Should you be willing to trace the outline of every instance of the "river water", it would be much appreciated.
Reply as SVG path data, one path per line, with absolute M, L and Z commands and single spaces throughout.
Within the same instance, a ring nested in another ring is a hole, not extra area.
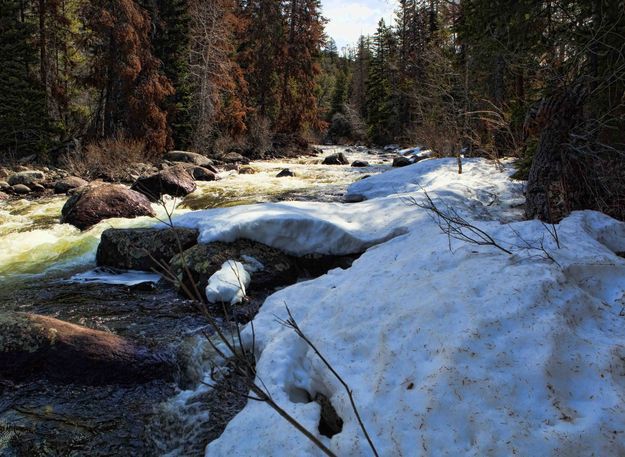
M 108 228 L 151 226 L 158 222 L 154 218 L 109 219 L 84 232 L 58 221 L 66 199 L 63 195 L 34 201 L 16 200 L 0 203 L 0 311 L 24 311 L 48 315 L 79 324 L 116 333 L 152 347 L 174 352 L 181 363 L 181 371 L 176 383 L 154 382 L 140 385 L 96 387 L 52 384 L 40 379 L 18 385 L 0 381 L 0 455 L 102 456 L 107 455 L 200 455 L 207 442 L 221 431 L 211 428 L 209 405 L 219 399 L 198 384 L 210 353 L 200 334 L 207 324 L 191 304 L 181 298 L 164 283 L 149 288 L 133 287 L 126 284 L 102 284 L 69 280 L 77 275 L 87 275 L 95 268 L 95 253 L 101 233 Z M 321 156 L 282 161 L 252 162 L 255 174 L 222 173 L 219 181 L 200 183 L 196 192 L 182 200 L 170 200 L 168 204 L 179 214 L 187 211 L 271 201 L 299 200 L 318 201 L 341 201 L 347 185 L 365 176 L 388 170 L 392 158 L 380 152 L 350 152 L 345 153 L 350 160 L 367 160 L 373 165 L 366 168 L 321 165 Z M 296 177 L 276 178 L 276 174 L 286 167 L 295 173 Z M 345 150 L 325 147 L 324 155 Z M 161 217 L 165 216 L 164 208 L 155 208 Z

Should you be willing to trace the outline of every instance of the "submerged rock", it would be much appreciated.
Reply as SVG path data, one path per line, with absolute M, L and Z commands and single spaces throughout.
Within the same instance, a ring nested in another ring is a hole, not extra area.
M 164 159 L 174 162 L 183 162 L 192 164 L 203 167 L 212 166 L 214 161 L 200 154 L 191 152 L 183 151 L 172 151 L 165 154 Z
M 159 261 L 167 265 L 174 256 L 180 253 L 180 249 L 187 250 L 197 243 L 198 230 L 179 228 L 156 229 L 152 228 L 141 228 L 139 229 L 109 229 L 103 232 L 96 256 L 97 265 L 124 269 L 149 271 L 153 269 L 160 271 Z
M 183 197 L 195 191 L 197 187 L 193 177 L 186 167 L 180 166 L 174 166 L 162 170 L 149 176 L 140 178 L 134 183 L 131 189 L 141 193 L 148 197 L 151 201 L 155 201 L 159 200 L 161 196 L 165 194 L 178 197 Z
M 169 378 L 173 377 L 174 365 L 168 357 L 150 352 L 148 349 L 111 333 L 86 328 L 50 317 L 23 313 L 1 313 L 0 319 L 0 378 L 19 381 L 35 377 L 44 377 L 54 381 L 91 385 L 100 385 L 113 383 L 128 384 L 142 383 L 152 379 Z
M 238 170 L 239 174 L 256 174 L 256 170 L 253 167 L 249 166 L 243 166 Z
M 134 191 L 122 185 L 101 183 L 87 185 L 77 190 L 68 200 L 63 207 L 61 222 L 71 224 L 84 230 L 107 218 L 133 218 L 143 216 L 156 216 L 149 200 L 142 194 Z
M 328 156 L 324 159 L 322 163 L 325 165 L 345 165 L 349 164 L 349 162 L 346 156 L 341 152 L 339 153 L 333 154 Z
M 69 190 L 82 187 L 88 185 L 87 181 L 81 178 L 73 176 L 71 176 L 58 181 L 54 185 L 54 192 L 57 194 L 67 193 Z
M 215 243 L 197 245 L 172 258 L 169 266 L 176 275 L 181 285 L 186 286 L 191 292 L 196 287 L 203 294 L 209 279 L 213 274 L 220 270 L 226 261 L 232 260 L 244 263 L 249 263 L 254 260 L 263 266 L 252 274 L 250 289 L 261 289 L 294 283 L 298 276 L 298 267 L 293 258 L 278 250 L 254 241 L 241 239 L 231 243 L 213 242 Z M 185 271 L 185 265 L 193 278 L 189 279 Z

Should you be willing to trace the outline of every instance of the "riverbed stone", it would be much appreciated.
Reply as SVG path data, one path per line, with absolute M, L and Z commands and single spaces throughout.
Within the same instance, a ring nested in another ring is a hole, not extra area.
M 183 197 L 195 191 L 197 187 L 193 177 L 185 166 L 173 166 L 162 170 L 149 176 L 139 178 L 130 189 L 142 193 L 152 201 L 157 201 L 165 194 L 178 197 Z
M 412 160 L 406 157 L 400 156 L 399 157 L 395 157 L 393 160 L 392 166 L 395 167 L 404 167 L 413 164 Z
M 161 264 L 167 265 L 175 254 L 179 254 L 181 250 L 186 250 L 197 244 L 197 239 L 199 234 L 197 230 L 181 228 L 141 228 L 137 229 L 107 229 L 102 234 L 96 257 L 97 265 L 123 269 L 151 271 L 151 270 L 162 271 Z
M 46 378 L 56 382 L 92 385 L 102 385 L 114 383 L 125 384 L 134 384 L 141 383 L 154 379 L 173 378 L 174 366 L 169 356 L 153 353 L 140 345 L 111 333 L 87 328 L 46 316 L 24 313 L 0 313 L 0 378 L 20 381 L 35 378 Z
M 219 156 L 218 159 L 223 162 L 225 163 L 232 164 L 236 163 L 243 164 L 247 164 L 251 161 L 250 160 L 239 153 L 237 152 L 229 152 L 227 153 Z
M 215 242 L 207 244 L 199 244 L 172 258 L 169 266 L 179 280 L 178 289 L 183 289 L 182 285 L 192 292 L 195 286 L 202 295 L 210 277 L 221 268 L 222 264 L 230 259 L 244 263 L 249 263 L 251 258 L 262 264 L 263 268 L 253 273 L 249 290 L 274 287 L 293 283 L 298 278 L 298 267 L 294 259 L 279 250 L 251 240 L 239 239 L 232 243 Z M 192 278 L 188 277 L 185 270 L 189 272 Z
M 155 216 L 155 212 L 146 196 L 122 185 L 103 183 L 93 183 L 76 190 L 74 194 L 68 199 L 63 208 L 61 222 L 71 224 L 84 230 L 107 218 L 133 218 L 143 216 Z
M 1 191 L 5 191 L 9 189 L 10 189 L 11 186 L 5 181 L 0 181 L 0 189 Z
M 57 181 L 54 185 L 54 192 L 57 194 L 67 193 L 69 190 L 82 187 L 88 185 L 87 181 L 79 177 L 73 176 L 68 177 Z
M 345 165 L 349 164 L 349 162 L 346 156 L 341 152 L 334 154 L 325 157 L 322 163 L 325 165 Z
M 9 177 L 8 182 L 12 187 L 19 184 L 30 186 L 35 183 L 39 183 L 45 179 L 45 175 L 43 172 L 36 170 L 28 170 L 26 171 L 22 171 L 12 175 Z
M 193 178 L 197 181 L 205 181 L 203 182 L 215 181 L 217 178 L 216 172 L 204 167 L 196 166 L 187 170 L 191 172 Z
M 17 184 L 11 186 L 11 191 L 16 194 L 20 195 L 24 195 L 30 193 L 31 189 L 27 186 L 23 184 Z
M 361 160 L 357 160 L 353 162 L 352 162 L 351 166 L 357 168 L 361 168 L 368 167 L 370 166 L 369 162 Z
M 31 191 L 36 192 L 42 192 L 46 189 L 44 185 L 37 183 L 33 183 L 30 187 Z
M 190 163 L 198 166 L 205 167 L 213 165 L 213 161 L 207 157 L 197 153 L 185 151 L 172 151 L 165 154 L 164 159 L 173 162 L 181 162 Z
M 284 169 L 277 174 L 276 177 L 280 178 L 283 177 L 294 177 L 295 175 L 295 173 L 289 169 L 287 168 L 288 169 Z

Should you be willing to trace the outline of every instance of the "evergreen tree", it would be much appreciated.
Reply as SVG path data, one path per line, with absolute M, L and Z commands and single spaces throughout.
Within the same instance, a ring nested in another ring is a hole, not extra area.
M 6 158 L 37 153 L 41 158 L 51 142 L 51 123 L 47 112 L 46 95 L 43 85 L 35 78 L 35 73 L 38 69 L 37 48 L 32 44 L 35 40 L 36 27 L 24 19 L 23 5 L 16 0 L 0 0 L 0 92 L 2 99 L 0 103 L 0 153 Z
M 193 130 L 193 125 L 191 108 L 192 102 L 192 89 L 189 71 L 189 50 L 190 18 L 187 0 L 156 0 L 153 16 L 154 28 L 153 43 L 155 56 L 162 62 L 162 68 L 164 75 L 171 81 L 176 93 L 168 98 L 167 104 L 169 109 L 169 122 L 172 130 L 173 142 L 177 148 L 187 149 L 190 144 Z
M 393 134 L 397 120 L 394 103 L 394 97 L 392 83 L 392 74 L 396 48 L 392 30 L 386 26 L 384 20 L 380 20 L 377 30 L 372 39 L 372 56 L 369 71 L 367 90 L 369 137 L 375 144 L 386 144 L 394 139 Z

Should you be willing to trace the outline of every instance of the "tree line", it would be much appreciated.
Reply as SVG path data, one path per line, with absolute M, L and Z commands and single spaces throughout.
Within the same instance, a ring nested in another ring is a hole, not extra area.
M 300 141 L 310 131 L 323 127 L 315 96 L 325 26 L 318 0 L 95 0 L 0 0 L 0 151 L 6 156 L 17 157 L 35 152 L 43 156 L 57 145 L 76 137 L 90 143 L 109 138 L 139 140 L 145 144 L 146 157 L 156 157 L 173 147 L 206 151 L 221 143 L 249 144 L 256 148 L 268 147 L 266 138 L 282 137 L 284 142 Z

